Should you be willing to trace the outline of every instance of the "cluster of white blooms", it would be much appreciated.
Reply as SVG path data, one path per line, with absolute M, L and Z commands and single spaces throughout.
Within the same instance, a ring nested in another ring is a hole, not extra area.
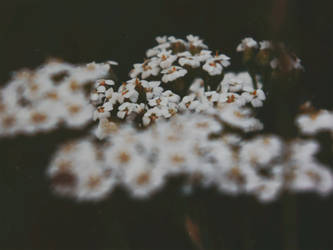
M 94 119 L 99 119 L 99 128 L 96 135 L 100 138 L 104 137 L 113 130 L 109 128 L 115 126 L 113 114 L 118 119 L 128 119 L 132 120 L 139 116 L 142 121 L 142 125 L 146 126 L 161 118 L 169 118 L 179 112 L 190 111 L 198 113 L 204 113 L 215 114 L 236 127 L 246 131 L 263 127 L 257 120 L 252 117 L 252 112 L 246 105 L 257 107 L 261 107 L 266 96 L 261 88 L 254 89 L 252 80 L 248 73 L 244 72 L 238 74 L 230 73 L 226 73 L 224 79 L 219 85 L 219 90 L 205 91 L 204 86 L 204 81 L 199 78 L 195 79 L 188 90 L 188 94 L 182 98 L 170 90 L 164 90 L 159 81 L 153 81 L 149 82 L 145 80 L 133 79 L 122 85 L 115 91 L 112 86 L 116 83 L 110 80 L 101 80 L 97 81 L 96 91 L 90 96 L 98 108 L 94 111 Z M 145 98 L 140 101 L 140 93 L 145 92 Z
M 127 189 L 133 197 L 142 198 L 148 197 L 165 186 L 169 177 L 179 176 L 184 179 L 181 191 L 188 194 L 194 191 L 194 186 L 214 187 L 221 192 L 231 194 L 252 194 L 262 201 L 273 201 L 282 191 L 316 191 L 324 196 L 333 190 L 333 176 L 330 170 L 315 157 L 320 145 L 313 140 L 295 139 L 286 141 L 275 135 L 257 135 L 264 125 L 256 118 L 256 108 L 263 106 L 266 98 L 261 81 L 265 80 L 256 69 L 262 66 L 278 74 L 281 66 L 278 49 L 287 55 L 291 69 L 301 69 L 300 60 L 289 55 L 281 46 L 269 41 L 257 42 L 251 38 L 245 38 L 236 50 L 244 53 L 243 60 L 250 72 L 233 73 L 223 70 L 230 64 L 228 56 L 211 52 L 199 37 L 189 35 L 186 40 L 165 36 L 156 38 L 158 45 L 146 52 L 147 59 L 142 64 L 135 64 L 129 75 L 131 79 L 121 84 L 111 75 L 111 65 L 117 64 L 111 61 L 99 64 L 91 63 L 84 66 L 77 66 L 53 60 L 34 71 L 25 70 L 16 73 L 11 81 L 0 90 L 0 136 L 48 131 L 62 124 L 72 128 L 82 127 L 93 120 L 98 120 L 98 125 L 88 137 L 62 145 L 50 163 L 47 172 L 56 193 L 82 200 L 99 200 L 106 197 L 117 185 Z M 323 110 L 317 111 L 309 110 L 297 118 L 296 122 L 303 134 L 312 135 L 320 131 L 333 131 L 333 112 Z
M 306 103 L 303 107 L 308 110 L 304 113 L 299 115 L 296 120 L 296 123 L 302 133 L 308 135 L 314 135 L 319 132 L 324 131 L 332 132 L 333 135 L 333 111 L 325 110 L 324 109 L 320 110 L 315 110 L 312 108 L 310 103 Z
M 173 81 L 186 75 L 190 70 L 198 68 L 202 69 L 212 76 L 222 74 L 223 68 L 230 65 L 229 59 L 231 59 L 224 54 L 218 55 L 219 54 L 214 55 L 203 42 L 203 40 L 196 36 L 188 35 L 186 40 L 178 39 L 172 36 L 169 37 L 165 36 L 156 38 L 158 45 L 148 50 L 146 54 L 148 58 L 142 63 L 134 64 L 134 68 L 130 73 L 130 77 L 133 78 L 139 77 L 144 79 L 161 74 L 163 75 L 161 78 L 163 83 Z
M 112 62 L 99 64 L 91 63 L 84 66 L 77 66 L 54 60 L 46 63 L 34 71 L 24 70 L 15 73 L 13 79 L 4 87 L 0 89 L 0 136 L 14 135 L 20 133 L 30 134 L 41 131 L 47 131 L 55 128 L 61 123 L 68 127 L 76 128 L 84 125 L 91 121 L 94 108 L 90 103 L 87 94 L 87 88 L 89 93 L 91 85 L 98 79 L 108 75 Z
M 295 191 L 316 191 L 323 195 L 333 190 L 333 175 L 328 169 L 317 161 L 314 156 L 318 149 L 318 144 L 314 141 L 296 140 L 285 142 L 277 136 L 269 135 L 262 135 L 247 139 L 243 138 L 241 134 L 229 131 L 226 124 L 214 115 L 185 112 L 168 120 L 159 121 L 145 130 L 138 130 L 128 124 L 115 129 L 113 134 L 101 142 L 96 144 L 92 138 L 87 138 L 64 145 L 58 152 L 48 168 L 48 172 L 56 192 L 63 195 L 68 195 L 80 200 L 103 199 L 117 185 L 124 187 L 133 197 L 140 198 L 149 197 L 165 185 L 169 177 L 181 175 L 184 179 L 182 191 L 187 194 L 192 192 L 196 186 L 207 187 L 215 187 L 218 191 L 234 195 L 244 193 L 254 195 L 262 201 L 272 201 L 284 190 Z
M 54 155 L 54 159 L 49 168 L 48 169 L 48 175 L 52 176 L 52 185 L 56 191 L 64 195 L 73 196 L 81 200 L 92 200 L 99 199 L 111 191 L 116 182 L 111 170 L 111 169 L 106 166 L 103 157 L 103 150 L 98 148 L 97 144 L 94 144 L 92 139 L 88 140 L 81 140 L 63 145 L 58 152 Z
M 201 39 L 195 36 L 189 35 L 186 41 L 172 37 L 157 37 L 158 45 L 147 51 L 147 59 L 141 64 L 135 64 L 130 73 L 131 79 L 119 85 L 111 80 L 103 79 L 97 80 L 95 90 L 91 95 L 91 100 L 96 107 L 94 114 L 94 119 L 99 121 L 98 137 L 103 138 L 115 129 L 117 120 L 130 120 L 138 122 L 138 126 L 147 126 L 161 118 L 169 118 L 178 113 L 186 111 L 214 114 L 232 125 L 245 131 L 262 128 L 261 124 L 251 117 L 252 113 L 249 107 L 261 107 L 266 97 L 260 83 L 253 84 L 252 79 L 247 72 L 237 74 L 224 72 L 223 68 L 229 65 L 229 58 L 222 54 L 214 55 L 202 41 Z
M 188 109 L 195 111 L 206 111 L 224 103 L 233 103 L 243 106 L 249 103 L 256 108 L 262 106 L 265 99 L 265 95 L 261 88 L 255 89 L 250 76 L 246 73 L 236 75 L 232 73 L 224 73 L 223 68 L 229 65 L 229 58 L 222 54 L 213 54 L 202 41 L 201 39 L 195 36 L 189 35 L 186 41 L 172 37 L 157 37 L 158 45 L 147 51 L 147 59 L 141 64 L 135 64 L 130 73 L 131 79 L 120 85 L 111 80 L 101 79 L 96 82 L 96 89 L 91 95 L 91 100 L 95 105 L 94 120 L 98 119 L 103 127 L 108 131 L 110 126 L 107 121 L 112 124 L 117 120 L 132 120 L 139 121 L 139 126 L 146 126 L 161 118 L 169 118 L 179 112 Z M 102 127 L 99 131 L 104 134 Z
M 270 41 L 265 40 L 260 42 L 259 43 L 252 38 L 248 37 L 243 39 L 236 49 L 239 52 L 250 52 L 254 51 L 259 52 L 256 59 L 259 61 L 264 61 L 268 60 L 270 66 L 273 70 L 277 69 L 281 66 L 280 63 L 279 57 L 282 57 L 274 51 L 275 45 Z M 289 70 L 295 69 L 296 70 L 303 70 L 303 66 L 301 64 L 301 60 L 294 55 L 293 55 L 289 57 L 288 58 L 288 66 Z M 278 45 L 284 47 L 283 43 Z M 282 60 L 286 61 L 287 57 Z

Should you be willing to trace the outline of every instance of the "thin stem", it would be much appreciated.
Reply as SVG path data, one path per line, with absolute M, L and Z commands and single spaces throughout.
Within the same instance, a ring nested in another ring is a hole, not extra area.
M 253 72 L 254 71 L 249 69 L 249 72 L 252 79 L 252 81 L 254 85 L 255 89 L 258 89 L 258 84 L 255 73 Z

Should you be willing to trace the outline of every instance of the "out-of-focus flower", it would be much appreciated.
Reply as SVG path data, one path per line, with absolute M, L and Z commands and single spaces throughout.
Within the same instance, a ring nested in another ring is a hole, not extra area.
M 246 39 L 245 37 L 237 47 L 236 50 L 239 52 L 243 51 L 248 48 L 258 48 L 258 44 L 253 38 L 247 37 Z
M 34 133 L 56 129 L 60 124 L 64 124 L 68 127 L 73 128 L 79 128 L 91 122 L 93 111 L 93 107 L 89 102 L 85 89 L 91 87 L 93 81 L 107 76 L 111 66 L 107 63 L 91 63 L 84 66 L 76 66 L 58 61 L 50 61 L 40 67 L 34 71 L 20 71 L 14 74 L 13 79 L 4 87 L 0 91 L 1 114 L 0 121 L 0 136 L 4 136 L 20 134 Z M 99 93 L 104 93 L 106 88 L 102 85 L 113 85 L 114 83 L 110 80 L 99 80 L 96 93 L 91 94 L 91 98 L 97 103 L 99 99 Z

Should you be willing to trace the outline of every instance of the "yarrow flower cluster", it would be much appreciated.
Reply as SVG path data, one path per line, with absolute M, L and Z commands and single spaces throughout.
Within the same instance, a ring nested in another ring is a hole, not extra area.
M 248 37 L 243 39 L 239 45 L 238 45 L 236 50 L 243 53 L 243 62 L 248 63 L 255 61 L 256 64 L 269 67 L 274 70 L 278 71 L 279 70 L 289 71 L 294 70 L 302 70 L 304 69 L 301 64 L 301 60 L 293 54 L 289 54 L 285 53 L 285 48 L 284 44 L 280 43 L 274 43 L 271 41 L 264 40 L 259 43 L 252 38 Z
M 110 64 L 106 63 L 91 63 L 84 66 L 76 66 L 63 62 L 52 60 L 43 65 L 34 71 L 24 70 L 15 73 L 13 79 L 4 87 L 0 91 L 0 136 L 16 135 L 21 133 L 28 134 L 55 129 L 59 124 L 63 124 L 67 127 L 74 128 L 79 128 L 90 122 L 93 111 L 93 107 L 89 102 L 87 95 L 87 91 L 96 79 L 107 76 L 110 69 Z
M 316 160 L 314 156 L 318 149 L 318 144 L 311 140 L 302 140 L 284 141 L 279 137 L 271 135 L 263 135 L 248 139 L 243 138 L 238 133 L 229 132 L 228 125 L 215 116 L 202 114 L 185 113 L 174 117 L 167 121 L 159 121 L 148 129 L 138 132 L 133 126 L 125 125 L 118 129 L 101 144 L 96 144 L 93 139 L 88 138 L 67 144 L 61 147 L 49 167 L 48 172 L 56 192 L 73 197 L 80 200 L 101 199 L 106 197 L 116 185 L 124 186 L 133 197 L 140 198 L 148 197 L 163 187 L 169 178 L 176 175 L 185 177 L 183 191 L 188 194 L 196 186 L 209 187 L 213 186 L 222 192 L 234 195 L 244 193 L 253 194 L 262 201 L 270 201 L 276 198 L 281 191 L 288 190 L 297 192 L 315 190 L 324 196 L 333 189 L 333 176 L 331 172 Z
M 128 81 L 126 85 L 121 85 L 116 93 L 111 87 L 106 90 L 102 93 L 98 90 L 100 86 L 96 88 L 96 93 L 93 94 L 95 100 L 104 100 L 103 104 L 98 106 L 94 113 L 94 119 L 99 119 L 99 128 L 96 135 L 100 138 L 105 137 L 110 131 L 110 126 L 116 126 L 115 119 L 135 120 L 140 119 L 139 125 L 146 126 L 161 118 L 169 118 L 178 113 L 189 111 L 200 113 L 204 113 L 215 114 L 223 119 L 228 121 L 237 127 L 246 130 L 250 130 L 254 128 L 262 127 L 259 121 L 253 119 L 252 112 L 248 107 L 261 107 L 265 99 L 265 95 L 262 89 L 254 89 L 249 73 L 238 73 L 240 74 L 228 73 L 225 74 L 225 78 L 220 84 L 218 91 L 204 91 L 204 81 L 199 78 L 195 79 L 190 86 L 188 93 L 183 98 L 169 90 L 164 90 L 158 81 L 148 82 L 144 80 L 135 79 Z M 138 85 L 143 86 L 148 102 L 139 103 L 139 94 L 135 89 Z M 107 80 L 99 80 L 96 85 L 106 85 Z M 113 82 L 109 81 L 111 86 Z M 117 107 L 116 113 L 114 107 Z
M 302 133 L 306 135 L 314 135 L 318 133 L 323 131 L 330 132 L 332 133 L 332 137 L 333 139 L 333 111 L 325 110 L 326 109 L 317 110 L 312 107 L 311 103 L 307 102 L 301 108 L 302 112 L 297 118 L 296 122 Z
M 220 116 L 221 110 L 231 110 L 230 115 L 239 114 L 237 118 L 243 118 L 245 124 L 247 121 L 245 113 L 250 114 L 251 112 L 246 111 L 245 106 L 261 107 L 266 97 L 261 87 L 255 87 L 249 74 L 245 72 L 238 74 L 224 72 L 223 68 L 230 66 L 229 57 L 222 54 L 215 54 L 197 37 L 189 35 L 186 41 L 167 36 L 157 38 L 158 45 L 146 52 L 148 58 L 141 64 L 135 64 L 129 75 L 132 79 L 119 85 L 113 81 L 104 79 L 96 81 L 96 89 L 90 98 L 96 106 L 94 119 L 99 121 L 98 137 L 102 138 L 107 135 L 106 131 L 110 131 L 110 123 L 113 128 L 117 119 L 137 121 L 139 127 L 146 127 L 161 118 L 169 118 L 180 112 L 187 110 L 194 112 L 215 113 Z M 228 104 L 233 104 L 234 108 L 227 108 Z M 230 120 L 241 121 L 234 116 Z M 245 129 L 252 126 L 244 125 Z M 245 108 L 241 111 L 236 111 L 240 108 Z
M 225 72 L 230 63 L 230 58 L 223 54 L 213 53 L 198 36 L 188 35 L 185 40 L 165 36 L 155 38 L 158 44 L 146 52 L 147 59 L 142 63 L 135 64 L 129 74 L 130 79 L 119 83 L 111 73 L 112 62 L 98 64 L 94 63 L 77 67 L 66 63 L 54 62 L 47 63 L 34 72 L 24 71 L 15 74 L 14 79 L 0 91 L 1 135 L 47 131 L 62 123 L 69 127 L 81 127 L 91 121 L 98 120 L 98 124 L 87 137 L 63 144 L 52 158 L 47 172 L 56 193 L 80 200 L 99 200 L 105 198 L 118 186 L 127 189 L 132 197 L 147 198 L 165 186 L 169 178 L 180 176 L 184 180 L 181 192 L 191 195 L 195 187 L 212 187 L 221 192 L 233 195 L 250 194 L 265 202 L 274 200 L 284 191 L 296 192 L 315 191 L 322 195 L 328 195 L 333 189 L 333 174 L 317 157 L 321 144 L 309 136 L 321 131 L 333 132 L 333 112 L 324 110 L 316 111 L 308 107 L 295 120 L 300 130 L 301 138 L 295 137 L 291 139 L 265 132 L 263 121 L 257 117 L 269 94 L 272 84 L 278 84 L 285 79 L 294 80 L 303 69 L 298 58 L 290 54 L 283 45 L 267 41 L 258 42 L 251 38 L 245 38 L 235 49 L 242 53 L 247 72 Z M 92 92 L 85 91 L 93 85 Z
M 319 144 L 310 139 L 306 140 L 296 139 L 287 141 L 275 135 L 265 135 L 249 136 L 249 132 L 257 134 L 264 126 L 255 116 L 254 108 L 262 107 L 266 98 L 259 75 L 254 77 L 247 72 L 236 73 L 226 72 L 213 84 L 215 75 L 220 75 L 223 67 L 229 66 L 228 58 L 223 55 L 213 57 L 200 38 L 188 36 L 188 42 L 172 37 L 157 37 L 159 45 L 147 51 L 148 59 L 142 64 L 135 64 L 130 74 L 132 79 L 122 84 L 116 90 L 117 83 L 111 80 L 98 80 L 91 99 L 96 106 L 94 118 L 99 120 L 99 126 L 92 132 L 104 140 L 97 144 L 91 137 L 74 142 L 69 145 L 78 145 L 72 153 L 67 152 L 68 145 L 63 146 L 59 151 L 49 167 L 49 175 L 56 192 L 73 197 L 80 200 L 105 198 L 115 186 L 123 186 L 133 197 L 145 198 L 161 189 L 170 177 L 179 176 L 184 178 L 183 193 L 190 194 L 195 186 L 209 187 L 213 186 L 219 191 L 233 195 L 245 193 L 254 195 L 262 201 L 272 201 L 283 191 L 287 190 L 296 192 L 309 191 L 316 191 L 325 196 L 333 189 L 333 177 L 331 172 L 316 159 L 315 155 L 319 149 Z M 94 148 L 92 157 L 97 173 L 86 164 L 76 165 L 77 157 L 82 154 L 80 147 L 84 142 Z M 245 51 L 249 49 L 258 49 L 266 52 L 274 47 L 269 41 L 262 41 L 259 46 L 253 39 L 246 39 L 238 46 L 237 51 Z M 209 74 L 208 78 L 193 71 L 201 68 Z M 91 179 L 98 180 L 98 185 L 90 185 Z M 62 168 L 63 162 L 68 162 L 68 168 Z M 145 129 L 137 129 L 137 125 L 142 128 L 152 125 Z M 131 121 L 121 125 L 120 121 Z M 186 81 L 179 81 L 186 76 Z M 71 182 L 64 181 L 69 178 Z

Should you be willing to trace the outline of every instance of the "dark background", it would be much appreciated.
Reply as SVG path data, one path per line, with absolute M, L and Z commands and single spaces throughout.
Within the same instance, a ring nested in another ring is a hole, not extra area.
M 333 250 L 333 203 L 331 198 L 323 199 L 314 195 L 283 195 L 280 200 L 268 205 L 263 205 L 248 197 L 237 198 L 224 196 L 212 190 L 198 190 L 193 197 L 185 198 L 179 195 L 176 182 L 150 200 L 140 202 L 129 199 L 123 191 L 119 190 L 107 201 L 96 204 L 78 203 L 52 195 L 45 174 L 45 168 L 58 144 L 70 138 L 80 137 L 80 132 L 70 131 L 60 131 L 35 137 L 21 136 L 15 139 L 7 138 L 0 141 L 0 249 L 153 249 L 197 249 L 186 232 L 184 224 L 187 215 L 198 225 L 205 250 L 216 249 L 244 249 Z M 284 0 L 218 1 L 169 0 L 131 1 L 103 1 L 83 2 L 79 1 L 3 0 L 0 4 L 0 83 L 5 84 L 13 71 L 25 67 L 34 68 L 53 56 L 73 63 L 112 60 L 120 62 L 118 74 L 125 81 L 132 64 L 143 60 L 146 49 L 155 45 L 154 37 L 158 35 L 174 35 L 183 38 L 188 34 L 200 35 L 210 47 L 232 57 L 232 69 L 241 67 L 235 49 L 242 37 L 251 36 L 257 40 L 272 39 L 283 41 L 302 59 L 306 70 L 300 95 L 305 99 L 310 99 L 319 107 L 332 107 L 333 7 L 331 1 Z

